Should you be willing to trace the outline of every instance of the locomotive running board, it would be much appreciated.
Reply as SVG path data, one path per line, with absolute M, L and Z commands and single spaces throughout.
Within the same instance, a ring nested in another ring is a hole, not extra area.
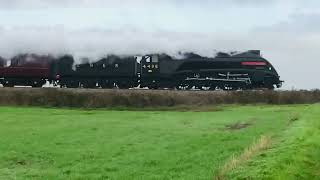
M 184 80 L 189 81 L 196 81 L 194 80 L 199 81 L 213 81 L 228 82 L 243 82 L 247 84 L 251 84 L 251 80 L 250 78 L 246 78 L 230 79 L 226 79 L 210 78 L 188 78 Z
M 245 76 L 249 76 L 249 74 L 233 74 L 229 73 L 225 74 L 220 73 L 217 75 L 224 77 L 234 77 Z

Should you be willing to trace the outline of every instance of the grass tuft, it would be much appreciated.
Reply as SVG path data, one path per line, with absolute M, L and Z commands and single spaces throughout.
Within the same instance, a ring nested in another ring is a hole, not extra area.
M 232 155 L 232 156 L 219 170 L 217 174 L 213 179 L 216 180 L 221 180 L 225 179 L 225 175 L 230 171 L 237 168 L 250 159 L 255 155 L 271 146 L 272 141 L 270 136 L 261 136 L 256 143 L 253 144 L 244 150 L 245 151 L 238 156 Z
M 298 114 L 294 114 L 290 116 L 289 121 L 291 123 L 299 120 L 300 119 L 300 115 Z

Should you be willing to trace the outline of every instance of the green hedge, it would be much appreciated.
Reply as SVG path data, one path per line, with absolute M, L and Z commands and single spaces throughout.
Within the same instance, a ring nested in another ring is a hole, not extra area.
M 7 106 L 35 106 L 58 107 L 102 108 L 109 107 L 130 107 L 134 108 L 153 107 L 195 106 L 230 104 L 255 104 L 259 103 L 266 104 L 297 104 L 316 103 L 320 102 L 320 90 L 316 90 L 308 91 L 304 90 L 298 91 L 191 91 L 143 90 L 110 90 L 94 89 L 90 90 L 86 89 L 51 89 L 11 88 L 0 88 L 0 105 Z

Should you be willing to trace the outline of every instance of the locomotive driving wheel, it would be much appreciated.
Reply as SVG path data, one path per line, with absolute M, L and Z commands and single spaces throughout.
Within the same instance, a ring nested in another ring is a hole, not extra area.
M 67 82 L 64 86 L 67 88 L 78 88 L 79 86 L 79 82 L 75 81 L 69 81 L 71 82 Z
M 96 88 L 97 87 L 95 82 L 86 82 L 88 83 L 83 83 L 82 86 L 84 88 Z
M 31 82 L 30 81 L 31 87 L 36 88 L 41 88 L 45 83 L 45 81 L 39 80 L 40 81 L 35 81 Z
M 10 82 L 6 82 L 8 83 L 4 83 L 3 86 L 4 87 L 14 87 L 14 84 Z
M 114 83 L 112 82 L 104 82 L 100 84 L 101 88 L 106 89 L 110 89 L 114 88 Z
M 125 83 L 117 83 L 117 87 L 120 89 L 129 89 L 130 87 L 131 86 Z

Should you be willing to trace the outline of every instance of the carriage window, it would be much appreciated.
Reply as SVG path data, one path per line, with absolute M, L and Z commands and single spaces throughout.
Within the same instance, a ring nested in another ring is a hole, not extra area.
M 6 63 L 6 67 L 12 66 L 11 65 L 11 60 L 8 60 Z
M 18 60 L 17 63 L 18 66 L 23 66 L 25 64 L 23 63 L 29 62 L 31 62 L 27 60 L 27 61 L 22 60 Z
M 115 64 L 115 68 L 118 68 L 119 66 L 119 64 Z
M 106 68 L 106 66 L 107 65 L 103 64 L 103 68 Z
M 155 56 L 152 56 L 152 62 L 157 63 L 158 63 L 159 60 L 157 55 L 153 55 Z
M 147 64 L 148 63 L 152 62 L 151 61 L 151 57 L 149 56 L 145 56 Z
M 95 66 L 91 63 L 90 66 L 91 67 Z

